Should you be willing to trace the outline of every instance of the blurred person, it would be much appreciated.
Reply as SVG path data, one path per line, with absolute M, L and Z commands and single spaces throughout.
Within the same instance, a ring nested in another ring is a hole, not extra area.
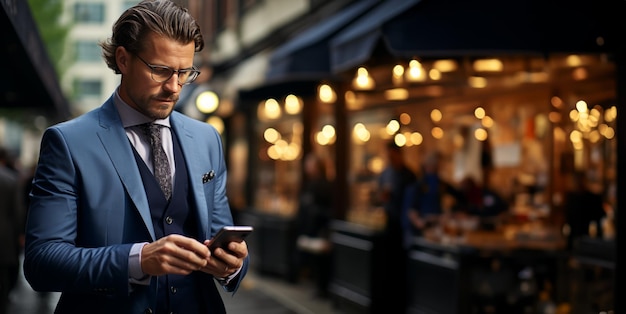
M 315 297 L 328 297 L 328 288 L 331 277 L 331 258 L 330 223 L 332 219 L 332 209 L 334 196 L 332 182 L 327 178 L 326 167 L 323 159 L 314 154 L 308 154 L 304 162 L 304 174 L 303 185 L 299 200 L 299 209 L 297 219 L 297 228 L 298 266 L 302 269 L 311 271 L 310 275 L 315 281 Z
M 17 173 L 10 164 L 11 163 L 9 150 L 4 147 L 0 147 L 0 245 L 1 249 L 0 254 L 0 314 L 7 313 L 10 293 L 15 288 L 16 284 L 17 273 L 19 270 L 19 254 L 20 250 L 19 241 L 19 236 L 22 229 L 22 223 L 19 201 L 18 185 L 19 181 Z
M 406 164 L 400 147 L 390 141 L 386 146 L 385 150 L 388 163 L 378 178 L 378 185 L 379 191 L 378 200 L 382 205 L 387 215 L 387 227 L 397 231 L 400 225 L 402 205 L 404 201 L 404 194 L 407 187 L 415 182 L 416 178 L 415 174 Z
M 407 287 L 406 276 L 408 253 L 404 245 L 404 230 L 402 220 L 404 194 L 408 186 L 416 181 L 416 175 L 405 163 L 403 154 L 401 148 L 393 142 L 389 142 L 385 148 L 388 163 L 378 179 L 379 197 L 387 217 L 384 235 L 386 258 L 389 267 L 393 267 L 395 272 L 394 276 L 388 276 L 384 279 L 389 281 L 381 284 L 396 285 L 403 287 Z M 406 291 L 409 289 L 402 289 L 392 296 L 398 299 L 392 301 L 406 308 L 407 300 Z
M 460 183 L 460 187 L 461 195 L 458 204 L 455 209 L 458 215 L 466 220 L 472 219 L 479 223 L 476 227 L 487 230 L 494 230 L 508 212 L 509 208 L 509 203 L 497 192 L 483 184 L 479 184 L 474 177 L 468 176 L 463 179 Z
M 70 121 L 51 126 L 44 133 L 31 191 L 31 201 L 27 219 L 24 268 L 25 277 L 34 290 L 62 292 L 54 313 L 226 313 L 219 288 L 234 294 L 247 271 L 249 262 L 247 242 L 230 242 L 225 249 L 209 250 L 210 239 L 224 226 L 233 224 L 225 190 L 227 174 L 220 134 L 210 125 L 190 118 L 173 110 L 182 88 L 200 75 L 193 65 L 195 52 L 202 50 L 204 41 L 197 23 L 187 10 L 168 0 L 147 0 L 127 9 L 114 24 L 112 36 L 101 44 L 106 64 L 117 74 L 121 74 L 120 85 L 102 106 Z
M 601 219 L 606 216 L 604 209 L 604 201 L 602 195 L 591 190 L 589 186 L 587 177 L 583 171 L 576 171 L 571 176 L 570 182 L 571 186 L 568 192 L 566 192 L 564 206 L 566 221 L 569 226 L 569 232 L 567 240 L 567 247 L 571 249 L 576 239 L 583 236 L 602 236 Z
M 439 172 L 439 154 L 432 153 L 426 156 L 422 164 L 422 170 L 421 174 L 416 181 L 407 188 L 403 205 L 404 215 L 403 225 L 405 230 L 405 245 L 408 247 L 413 236 L 422 236 L 425 229 L 439 223 L 440 217 L 444 212 L 445 206 L 454 206 L 460 197 L 459 192 L 452 185 L 442 178 Z M 452 197 L 453 204 L 445 205 L 445 197 Z
M 459 205 L 457 210 L 468 214 L 484 218 L 495 217 L 507 211 L 508 209 L 508 202 L 495 191 L 485 186 L 480 184 L 472 177 L 468 176 L 461 181 L 460 186 L 463 197 L 463 201 Z

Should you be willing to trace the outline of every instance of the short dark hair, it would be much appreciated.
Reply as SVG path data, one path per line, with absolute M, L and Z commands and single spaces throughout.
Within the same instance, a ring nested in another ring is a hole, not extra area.
M 105 41 L 100 43 L 103 51 L 103 57 L 108 67 L 115 71 L 116 74 L 120 74 L 115 55 L 117 47 L 123 47 L 132 53 L 142 52 L 145 36 L 150 32 L 172 39 L 184 44 L 194 41 L 196 53 L 204 48 L 204 40 L 199 26 L 196 20 L 189 14 L 188 10 L 169 0 L 145 0 L 128 9 L 121 15 L 113 26 L 112 36 Z

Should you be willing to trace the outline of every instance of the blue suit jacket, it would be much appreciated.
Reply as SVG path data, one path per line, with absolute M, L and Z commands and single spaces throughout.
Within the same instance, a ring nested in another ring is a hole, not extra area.
M 62 295 L 57 308 L 57 313 L 143 313 L 144 309 L 155 306 L 156 278 L 152 278 L 151 286 L 129 285 L 128 258 L 132 243 L 156 240 L 147 199 L 133 151 L 111 97 L 102 106 L 75 119 L 50 127 L 43 135 L 39 160 L 34 180 L 27 225 L 24 271 L 26 278 L 36 291 L 61 291 Z M 190 187 L 200 228 L 199 241 L 211 238 L 222 226 L 234 224 L 225 191 L 227 174 L 220 135 L 209 125 L 174 112 L 171 116 L 171 126 L 180 144 L 189 175 Z M 196 305 L 219 314 L 224 308 L 212 276 L 194 271 L 198 288 L 196 292 L 206 293 L 201 299 L 205 304 Z M 248 264 L 247 258 L 239 277 L 225 288 L 229 291 L 235 291 L 247 270 Z M 203 183 L 202 176 L 211 171 L 216 172 L 213 180 Z

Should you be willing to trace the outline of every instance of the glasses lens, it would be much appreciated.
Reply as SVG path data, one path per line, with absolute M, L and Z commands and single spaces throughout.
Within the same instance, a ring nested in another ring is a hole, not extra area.
M 178 78 L 179 82 L 184 84 L 185 83 L 187 82 L 190 76 L 190 71 L 183 70 L 179 70 L 178 74 Z
M 199 73 L 199 71 L 195 70 L 179 70 L 178 75 L 178 79 L 180 84 L 188 84 L 192 82 L 198 77 Z
M 152 67 L 152 75 L 154 80 L 158 82 L 163 82 L 167 81 L 173 74 L 174 72 L 175 71 L 167 67 L 153 66 Z

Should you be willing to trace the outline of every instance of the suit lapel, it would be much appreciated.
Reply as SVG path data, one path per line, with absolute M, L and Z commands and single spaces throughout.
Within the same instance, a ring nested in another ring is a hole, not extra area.
M 205 195 L 203 189 L 202 174 L 207 171 L 202 171 L 209 165 L 203 165 L 202 162 L 207 160 L 207 156 L 203 156 L 198 148 L 199 142 L 194 140 L 193 134 L 190 131 L 178 112 L 173 112 L 170 117 L 171 126 L 180 144 L 183 153 L 189 176 L 190 184 L 195 202 L 195 207 L 201 228 L 201 230 L 206 234 L 200 235 L 207 239 L 209 235 L 207 232 L 209 224 L 209 220 Z
M 134 160 L 135 160 L 130 143 L 122 125 L 117 111 L 114 105 L 111 97 L 102 107 L 100 118 L 100 124 L 101 128 L 98 134 L 104 147 L 130 197 L 138 211 L 153 240 L 156 240 L 147 198 L 138 168 Z

